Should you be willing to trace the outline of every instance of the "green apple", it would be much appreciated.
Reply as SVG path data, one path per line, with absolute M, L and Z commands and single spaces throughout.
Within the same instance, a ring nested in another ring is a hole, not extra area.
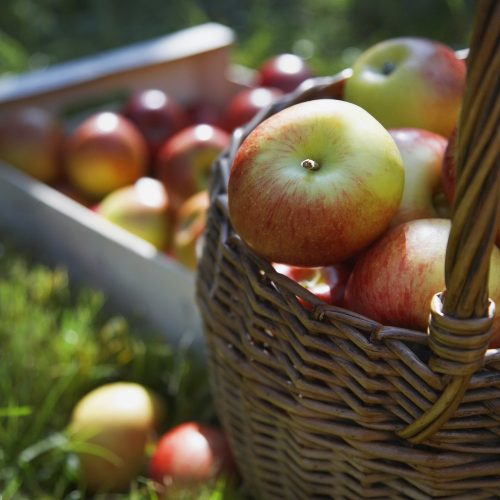
M 155 179 L 146 177 L 142 177 L 132 185 L 115 190 L 104 198 L 94 210 L 108 220 L 147 241 L 160 250 L 165 250 L 169 248 L 172 238 L 173 226 L 168 195 L 162 183 Z
M 237 152 L 229 178 L 228 195 L 230 218 L 235 229 L 246 243 L 258 254 L 270 261 L 307 267 L 331 265 L 352 257 L 385 231 L 399 206 L 404 188 L 404 170 L 400 153 L 388 131 L 366 111 L 354 104 L 332 99 L 320 99 L 294 105 L 280 111 L 258 125 L 244 141 Z
M 458 58 L 451 48 L 441 43 L 428 39 L 408 37 L 403 37 L 383 41 L 364 51 L 354 63 L 351 76 L 345 84 L 345 99 L 364 108 L 387 128 L 412 127 L 425 129 L 448 137 L 457 123 L 465 85 L 466 67 L 464 61 Z

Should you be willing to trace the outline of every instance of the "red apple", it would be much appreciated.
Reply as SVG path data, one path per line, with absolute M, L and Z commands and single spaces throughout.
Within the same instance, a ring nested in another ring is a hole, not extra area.
M 354 63 L 352 76 L 347 80 L 345 88 L 345 99 L 362 107 L 388 128 L 412 127 L 425 129 L 448 137 L 457 123 L 465 85 L 466 65 L 450 47 L 432 40 L 412 37 L 403 37 L 383 41 L 364 51 Z
M 214 125 L 221 128 L 222 120 L 220 107 L 214 103 L 202 100 L 196 100 L 185 106 L 185 110 L 189 118 L 189 125 L 204 124 Z
M 59 179 L 62 169 L 61 163 L 64 138 L 64 133 L 62 125 L 54 115 L 43 109 L 35 107 L 21 107 L 4 114 L 0 121 L 0 159 L 43 182 L 52 183 Z
M 260 110 L 269 106 L 278 98 L 283 95 L 282 91 L 278 89 L 263 87 L 256 87 L 254 88 L 244 89 L 239 92 L 230 100 L 223 118 L 224 128 L 230 131 L 249 122 Z
M 171 96 L 162 90 L 156 89 L 145 89 L 134 92 L 125 104 L 122 112 L 129 120 L 133 122 L 145 137 L 149 150 L 151 159 L 154 159 L 160 146 L 170 137 L 189 124 L 189 117 L 181 105 Z
M 196 269 L 199 256 L 201 252 L 201 242 L 206 223 L 207 211 L 209 207 L 209 196 L 207 191 L 201 191 L 187 199 L 181 206 L 177 214 L 176 222 L 174 232 L 173 257 L 181 263 L 192 270 Z
M 166 486 L 194 486 L 206 483 L 222 474 L 229 475 L 234 475 L 235 467 L 230 448 L 225 436 L 219 428 L 204 425 L 194 422 L 186 422 L 175 427 L 162 436 L 157 445 L 152 457 L 149 470 L 150 477 L 160 484 Z
M 434 294 L 445 290 L 444 275 L 445 254 L 451 223 L 448 219 L 420 219 L 401 224 L 388 231 L 357 260 L 348 282 L 345 294 L 346 307 L 385 325 L 404 327 L 425 331 L 427 327 L 431 300 Z M 489 278 L 489 295 L 498 304 L 500 300 L 500 250 L 494 246 L 491 258 Z M 491 344 L 500 345 L 500 323 L 498 315 L 494 323 Z
M 269 261 L 309 267 L 330 265 L 350 259 L 386 230 L 400 203 L 404 185 L 404 170 L 400 154 L 390 134 L 372 117 L 360 107 L 339 100 L 319 99 L 294 105 L 275 114 L 258 125 L 244 141 L 237 152 L 230 175 L 228 189 L 229 212 L 232 224 L 243 240 L 258 254 Z
M 83 397 L 74 408 L 69 428 L 74 442 L 82 444 L 77 448 L 83 485 L 91 492 L 122 492 L 128 489 L 130 484 L 140 472 L 146 460 L 146 446 L 153 441 L 157 429 L 162 425 L 166 415 L 166 407 L 162 399 L 155 393 L 139 384 L 127 382 L 114 382 L 96 388 Z
M 188 127 L 173 136 L 163 145 L 158 154 L 155 171 L 158 179 L 163 182 L 170 197 L 174 210 L 177 211 L 182 203 L 195 193 L 208 189 L 211 175 L 212 163 L 229 144 L 230 137 L 227 132 L 217 127 L 207 124 L 201 124 Z
M 274 56 L 262 63 L 257 72 L 256 86 L 267 87 L 271 87 L 279 89 L 286 93 L 293 91 L 300 83 L 313 76 L 313 72 L 306 61 L 297 55 L 285 53 Z
M 285 264 L 274 263 L 273 266 L 277 271 L 295 281 L 329 305 L 342 306 L 344 298 L 345 289 L 351 269 L 349 265 L 344 263 L 331 266 L 317 267 L 302 267 L 285 265 Z M 303 305 L 309 309 L 310 305 L 302 301 Z
M 145 174 L 146 169 L 147 153 L 145 141 L 139 131 L 129 120 L 118 114 L 111 112 L 102 112 L 93 115 L 80 124 L 69 138 L 66 149 L 65 168 L 69 182 L 84 195 L 94 199 L 98 199 L 119 188 L 132 184 Z
M 437 134 L 422 129 L 408 128 L 390 129 L 389 132 L 397 145 L 402 157 L 405 170 L 405 185 L 402 199 L 398 210 L 390 224 L 394 225 L 414 219 L 440 217 L 435 202 L 442 192 L 441 173 L 441 168 L 447 143 L 447 139 Z
M 142 177 L 132 185 L 117 189 L 109 194 L 100 202 L 95 211 L 111 222 L 142 238 L 161 250 L 165 250 L 170 247 L 173 230 L 169 200 L 167 193 L 162 183 L 155 179 L 146 177 Z

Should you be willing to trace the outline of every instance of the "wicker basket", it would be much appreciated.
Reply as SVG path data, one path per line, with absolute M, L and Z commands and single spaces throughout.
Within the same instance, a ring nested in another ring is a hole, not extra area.
M 500 52 L 499 47 L 500 1 L 481 0 L 478 4 L 469 56 L 467 88 L 459 127 L 457 196 L 446 260 L 446 294 L 436 296 L 431 307 L 429 334 L 384 326 L 350 311 L 324 304 L 296 283 L 276 272 L 270 264 L 255 255 L 231 228 L 227 207 L 227 182 L 232 159 L 243 138 L 265 117 L 296 102 L 325 97 L 340 98 L 348 70 L 336 76 L 308 81 L 233 134 L 232 146 L 216 161 L 204 250 L 198 269 L 197 290 L 209 355 L 209 365 L 219 417 L 228 435 L 243 479 L 256 499 L 371 498 L 500 498 L 500 350 L 486 349 L 494 307 L 488 300 L 486 287 L 489 259 L 495 232 L 499 179 L 498 145 Z M 311 311 L 302 307 L 297 297 L 314 305 Z

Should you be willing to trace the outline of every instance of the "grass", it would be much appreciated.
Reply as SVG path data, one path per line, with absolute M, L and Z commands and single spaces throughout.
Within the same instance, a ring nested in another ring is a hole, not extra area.
M 87 289 L 72 289 L 65 269 L 51 269 L 8 245 L 0 242 L 0 499 L 63 498 L 84 498 L 84 491 L 79 483 L 78 462 L 75 452 L 79 444 L 74 442 L 66 431 L 73 406 L 88 391 L 101 384 L 117 380 L 135 381 L 155 390 L 167 401 L 168 415 L 164 430 L 182 421 L 195 419 L 207 423 L 213 423 L 215 419 L 205 365 L 187 348 L 181 351 L 170 348 L 159 334 L 138 331 L 123 317 L 106 313 L 106 300 L 101 293 Z M 198 500 L 237 498 L 237 492 L 222 480 L 195 495 Z M 144 475 L 137 478 L 126 498 L 136 499 L 157 498 L 152 484 Z

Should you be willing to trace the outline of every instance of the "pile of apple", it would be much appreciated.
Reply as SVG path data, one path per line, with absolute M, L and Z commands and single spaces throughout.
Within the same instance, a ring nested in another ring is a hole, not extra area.
M 222 475 L 229 479 L 236 479 L 236 467 L 226 438 L 221 428 L 192 421 L 184 422 L 164 431 L 168 409 L 160 395 L 140 384 L 129 382 L 113 382 L 98 387 L 84 396 L 75 407 L 68 427 L 68 431 L 79 459 L 79 481 L 89 493 L 127 492 L 132 482 L 140 475 L 152 479 L 160 495 L 167 494 L 169 498 L 175 498 L 175 491 L 195 490 L 209 484 Z
M 212 162 L 228 146 L 231 132 L 248 121 L 262 108 L 312 75 L 311 70 L 301 58 L 290 53 L 270 57 L 257 71 L 253 85 L 237 93 L 222 110 L 207 102 L 181 103 L 162 90 L 147 88 L 133 92 L 118 110 L 102 109 L 81 120 L 70 130 L 53 114 L 38 108 L 20 108 L 0 116 L 0 159 L 55 187 L 114 223 L 142 238 L 191 269 L 195 269 L 209 201 L 207 192 Z
M 328 303 L 345 307 L 386 325 L 426 331 L 432 297 L 445 289 L 444 276 L 445 253 L 451 225 L 450 217 L 455 181 L 454 152 L 458 122 L 465 84 L 466 64 L 451 48 L 433 40 L 414 38 L 396 38 L 379 43 L 362 53 L 352 68 L 352 75 L 346 81 L 342 100 L 318 99 L 290 106 L 258 124 L 239 147 L 231 169 L 228 188 L 229 213 L 232 224 L 245 243 L 282 273 L 287 275 Z M 500 251 L 495 245 L 491 257 L 488 294 L 496 303 L 500 303 Z M 500 347 L 500 320 L 495 318 L 489 346 Z

